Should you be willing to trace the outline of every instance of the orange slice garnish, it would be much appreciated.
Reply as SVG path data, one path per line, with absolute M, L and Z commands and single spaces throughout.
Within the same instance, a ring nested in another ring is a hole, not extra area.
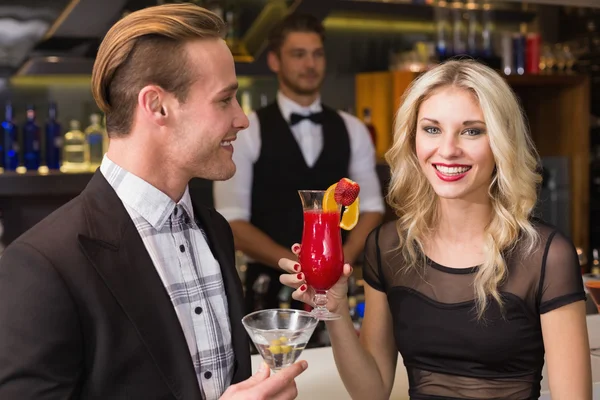
M 350 206 L 346 207 L 342 215 L 341 221 L 339 226 L 345 230 L 351 230 L 357 225 L 359 217 L 359 198 L 357 198 Z M 334 183 L 325 192 L 323 200 L 323 212 L 337 212 L 340 206 L 335 200 L 335 191 L 338 183 Z
M 341 228 L 345 230 L 351 230 L 357 225 L 359 217 L 359 198 L 357 197 L 356 199 L 350 206 L 346 207 L 343 213 L 340 225 Z
M 339 204 L 335 201 L 335 190 L 337 186 L 337 183 L 335 183 L 329 187 L 326 191 L 324 195 L 323 202 L 323 208 L 324 212 L 334 212 L 338 211 Z

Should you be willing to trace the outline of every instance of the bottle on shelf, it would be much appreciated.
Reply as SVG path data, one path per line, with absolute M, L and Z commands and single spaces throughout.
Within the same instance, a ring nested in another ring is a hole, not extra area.
M 104 127 L 103 130 L 103 153 L 105 154 L 108 150 L 109 141 L 108 134 L 106 126 L 107 126 L 106 121 L 106 115 L 104 114 L 102 114 L 102 126 Z
M 93 172 L 101 165 L 104 154 L 104 138 L 105 132 L 103 127 L 100 123 L 100 115 L 95 113 L 90 115 L 90 125 L 86 128 L 85 132 L 87 147 L 87 153 L 89 156 L 88 162 L 90 170 Z
M 434 13 L 436 36 L 435 41 L 436 39 L 435 49 L 438 57 L 441 62 L 451 56 L 452 52 L 452 29 L 450 8 L 446 0 L 438 0 L 434 8 Z
M 508 32 L 503 32 L 501 35 L 501 49 L 502 69 L 505 75 L 510 75 L 515 73 L 514 69 L 513 48 L 512 37 L 512 33 Z
M 12 104 L 9 101 L 5 106 L 5 118 L 1 125 L 2 126 L 3 142 L 4 143 L 3 147 L 4 151 L 3 155 L 4 161 L 4 171 L 16 171 L 19 165 L 20 148 L 19 144 L 20 144 L 17 125 L 14 122 L 14 113 Z
M 596 275 L 600 275 L 600 259 L 598 249 L 594 248 L 592 252 L 593 261 L 592 262 L 591 271 L 590 269 L 591 274 Z
M 61 167 L 61 171 L 67 173 L 79 173 L 88 172 L 89 168 L 86 140 L 85 134 L 80 129 L 80 123 L 76 120 L 70 120 L 70 130 L 65 134 L 63 150 L 63 163 Z
M 513 34 L 512 40 L 513 46 L 513 73 L 520 75 L 524 75 L 526 67 L 526 36 L 522 32 L 518 32 Z
M 6 246 L 5 246 L 3 238 L 4 234 L 4 230 L 3 217 L 2 213 L 0 211 L 0 258 L 1 258 Z
M 268 98 L 266 94 L 262 93 L 261 92 L 260 99 L 260 107 L 263 108 L 267 106 L 268 104 Z
M 220 0 L 209 0 L 203 5 L 205 8 L 214 13 L 222 19 L 220 20 L 224 20 L 224 10 Z
M 463 17 L 465 6 L 462 0 L 455 0 L 452 4 L 452 37 L 453 41 L 452 48 L 454 57 L 455 56 L 465 55 L 467 52 L 467 26 Z
M 348 299 L 349 313 L 355 330 L 357 335 L 360 335 L 360 330 L 361 326 L 357 309 L 357 303 L 358 305 L 357 297 L 357 293 L 358 289 L 355 276 L 350 276 L 348 280 L 348 294 L 347 292 Z
M 253 112 L 252 105 L 251 95 L 249 91 L 245 90 L 241 93 L 241 105 L 242 109 L 246 115 L 250 115 Z
M 271 281 L 270 275 L 265 274 L 260 274 L 254 283 L 252 288 L 254 292 L 253 307 L 253 311 L 257 311 L 261 310 L 266 309 L 266 298 Z
M 481 27 L 482 31 L 481 46 L 481 54 L 483 58 L 489 59 L 495 55 L 494 46 L 494 38 L 495 32 L 494 23 L 491 5 L 489 0 L 484 0 L 483 4 L 481 8 Z
M 63 144 L 63 137 L 60 123 L 57 120 L 57 107 L 55 103 L 51 102 L 48 109 L 48 119 L 45 126 L 44 145 L 43 144 L 44 152 L 44 162 L 48 169 L 53 170 L 59 170 L 61 162 L 61 155 Z
M 359 331 L 360 335 L 360 331 L 364 317 L 365 309 L 365 302 L 363 301 L 359 301 L 361 302 L 357 302 L 356 309 L 357 320 L 357 324 Z
M 588 263 L 587 257 L 585 253 L 581 247 L 576 247 L 576 252 L 578 257 L 578 261 L 580 266 L 581 272 L 582 275 L 586 273 L 587 273 L 588 269 L 587 263 Z
M 540 71 L 539 67 L 540 63 L 541 41 L 541 35 L 536 32 L 529 32 L 526 37 L 526 48 L 525 52 L 526 60 L 526 65 L 525 72 L 529 74 L 538 74 Z
M 240 52 L 238 17 L 237 9 L 231 8 L 225 12 L 225 20 L 227 28 L 225 39 L 226 43 L 233 54 L 239 53 Z
M 483 56 L 482 45 L 483 34 L 482 23 L 480 17 L 480 8 L 478 3 L 474 0 L 467 0 L 466 6 L 468 18 L 467 39 L 467 53 L 472 57 L 477 58 Z
M 357 299 L 352 296 L 348 298 L 348 303 L 350 316 L 354 327 L 354 329 L 358 337 L 360 334 L 361 326 L 361 322 L 362 322 L 358 313 L 357 304 L 358 306 Z
M 23 128 L 23 166 L 29 171 L 37 171 L 41 164 L 41 144 L 40 129 L 35 120 L 35 109 L 33 105 L 29 105 L 26 112 L 27 118 Z
M 284 285 L 278 294 L 279 306 L 279 308 L 284 309 L 288 309 L 291 307 L 292 295 L 294 289 Z

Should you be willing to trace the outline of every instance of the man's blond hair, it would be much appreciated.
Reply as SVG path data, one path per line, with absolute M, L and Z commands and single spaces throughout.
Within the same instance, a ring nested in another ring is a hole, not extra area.
M 108 31 L 99 48 L 92 75 L 92 92 L 98 106 L 106 115 L 107 130 L 110 137 L 127 135 L 132 127 L 133 116 L 137 103 L 137 97 L 141 89 L 150 84 L 158 85 L 166 91 L 174 94 L 180 102 L 185 102 L 190 85 L 198 78 L 192 73 L 184 44 L 190 41 L 200 39 L 220 39 L 224 31 L 224 23 L 216 14 L 192 4 L 167 4 L 147 8 L 131 13 L 119 21 Z

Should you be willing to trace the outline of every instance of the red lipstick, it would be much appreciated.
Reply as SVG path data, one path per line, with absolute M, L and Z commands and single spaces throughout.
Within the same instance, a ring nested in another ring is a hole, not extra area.
M 465 177 L 472 167 L 468 165 L 458 164 L 450 164 L 436 163 L 432 164 L 437 176 L 442 180 L 446 182 L 454 182 L 459 180 Z M 439 166 L 449 168 L 457 167 L 460 168 L 468 168 L 467 170 L 459 174 L 446 175 L 437 169 L 436 166 Z

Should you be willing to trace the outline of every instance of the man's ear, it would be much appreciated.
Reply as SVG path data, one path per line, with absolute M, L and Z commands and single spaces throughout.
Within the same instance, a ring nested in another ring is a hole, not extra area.
M 169 114 L 169 109 L 167 105 L 166 92 L 161 88 L 155 85 L 148 85 L 141 89 L 138 95 L 138 107 L 147 119 L 159 125 L 164 125 Z
M 280 69 L 280 62 L 279 55 L 273 51 L 269 51 L 267 56 L 267 60 L 268 66 L 271 71 L 275 73 L 278 73 Z

